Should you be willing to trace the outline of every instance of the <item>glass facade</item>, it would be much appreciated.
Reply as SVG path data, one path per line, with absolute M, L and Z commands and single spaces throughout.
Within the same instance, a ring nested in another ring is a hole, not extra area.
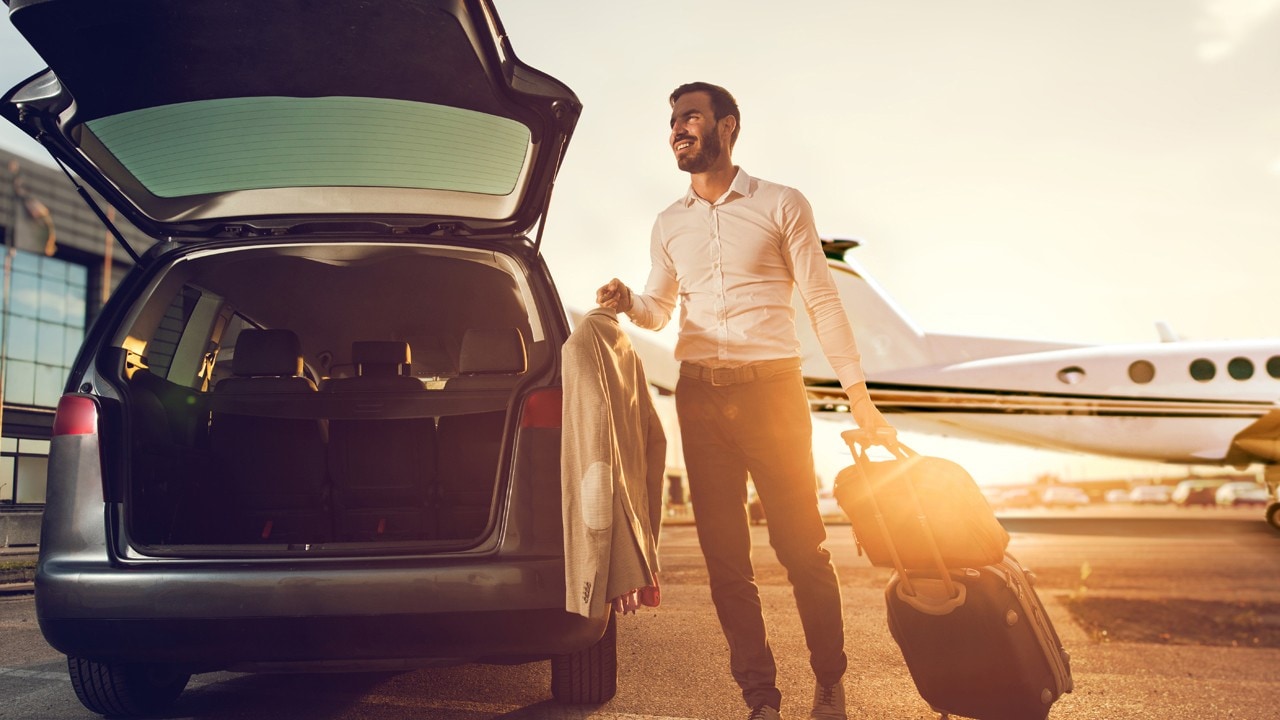
M 44 408 L 56 407 L 85 332 L 88 283 L 88 266 L 14 249 L 9 259 L 8 290 L 0 320 L 0 336 L 4 357 L 3 401 L 7 407 L 22 406 Z M 5 437 L 0 445 L 0 506 L 42 505 L 45 501 L 49 440 Z
M 50 441 L 4 437 L 0 441 L 0 506 L 8 505 L 41 504 L 45 502 L 47 468 Z
M 52 407 L 56 405 L 85 332 L 88 271 L 86 266 L 15 249 L 12 260 L 8 296 L 1 320 L 5 351 L 4 402 L 9 405 Z

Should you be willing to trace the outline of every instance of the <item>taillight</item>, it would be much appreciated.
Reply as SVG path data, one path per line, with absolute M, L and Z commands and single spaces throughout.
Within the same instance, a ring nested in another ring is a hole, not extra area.
M 520 423 L 521 428 L 560 428 L 562 413 L 562 392 L 559 387 L 539 389 L 531 393 L 526 397 Z
M 90 398 L 82 395 L 65 395 L 59 400 L 52 428 L 52 436 L 96 434 L 98 430 L 97 419 L 98 415 L 96 403 Z

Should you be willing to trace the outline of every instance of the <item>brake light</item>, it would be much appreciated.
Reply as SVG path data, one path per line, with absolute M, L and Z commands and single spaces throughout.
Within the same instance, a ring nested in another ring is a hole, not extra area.
M 81 395 L 64 395 L 60 399 L 57 407 L 52 429 L 52 436 L 96 434 L 98 429 L 97 414 L 97 406 L 92 398 Z
M 562 391 L 559 387 L 536 390 L 526 397 L 521 418 L 521 428 L 560 428 L 562 413 Z

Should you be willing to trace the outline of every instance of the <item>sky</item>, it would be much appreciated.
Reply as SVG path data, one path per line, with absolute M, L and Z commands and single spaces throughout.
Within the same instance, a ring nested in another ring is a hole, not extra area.
M 494 0 L 518 57 L 573 87 L 585 107 L 555 189 L 543 250 L 567 306 L 588 306 L 596 287 L 613 276 L 642 287 L 648 270 L 648 235 L 655 215 L 688 187 L 668 148 L 669 92 L 684 81 L 705 80 L 728 87 L 739 100 L 743 124 L 733 159 L 751 174 L 801 189 L 813 205 L 820 233 L 863 240 L 853 255 L 921 327 L 931 332 L 1103 343 L 1153 342 L 1159 320 L 1187 339 L 1280 337 L 1273 300 L 1280 263 L 1280 44 L 1280 0 L 966 0 L 838 0 L 603 3 L 596 0 Z M 1081 456 L 918 438 L 918 450 L 948 452 L 983 480 L 1014 483 L 1047 471 L 1072 479 L 1181 470 Z M 44 66 L 6 22 L 0 26 L 0 84 L 7 88 Z M 0 145 L 35 158 L 41 150 L 8 126 L 0 128 Z

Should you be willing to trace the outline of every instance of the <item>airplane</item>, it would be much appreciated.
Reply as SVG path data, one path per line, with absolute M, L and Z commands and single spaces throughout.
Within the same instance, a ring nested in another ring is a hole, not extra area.
M 1159 326 L 1161 342 L 1099 345 L 934 333 L 921 331 L 849 253 L 860 244 L 857 240 L 823 238 L 823 248 L 857 339 L 872 399 L 898 429 L 949 436 L 1168 463 L 1231 466 L 1240 470 L 1259 462 L 1273 497 L 1280 475 L 1280 339 L 1197 341 L 1178 340 L 1167 327 Z M 805 380 L 812 408 L 819 413 L 847 411 L 847 400 L 807 321 L 797 321 Z M 638 332 L 631 334 L 651 385 L 673 391 L 679 372 L 669 348 Z M 1267 510 L 1268 521 L 1280 528 L 1280 503 L 1273 503 Z M 797 318 L 805 313 L 797 298 Z

